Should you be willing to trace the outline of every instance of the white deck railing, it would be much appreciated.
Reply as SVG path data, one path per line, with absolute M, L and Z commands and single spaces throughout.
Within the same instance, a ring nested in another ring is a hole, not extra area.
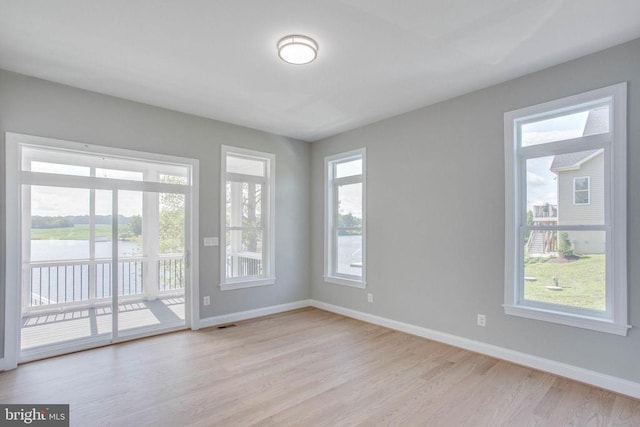
M 184 271 L 185 268 L 183 255 L 160 255 L 158 262 L 158 288 L 160 292 L 184 289 L 184 280 L 185 276 Z
M 226 259 L 226 277 L 231 278 L 237 278 L 257 276 L 262 275 L 262 256 L 260 253 L 250 252 L 239 252 L 237 253 L 227 254 Z
M 54 261 L 29 263 L 25 265 L 23 292 L 23 312 L 44 308 L 90 305 L 110 302 L 112 285 L 112 269 L 109 260 L 89 260 Z M 117 285 L 118 295 L 122 297 L 141 297 L 142 295 L 170 293 L 184 290 L 184 277 L 185 273 L 184 258 L 182 254 L 160 255 L 156 260 L 156 272 L 149 274 L 148 269 L 149 258 L 143 257 L 121 257 L 118 263 L 118 281 Z M 157 283 L 146 283 L 147 276 L 157 276 Z

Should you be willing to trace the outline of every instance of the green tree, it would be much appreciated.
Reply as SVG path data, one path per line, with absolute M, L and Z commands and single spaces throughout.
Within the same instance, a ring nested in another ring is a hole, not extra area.
M 142 217 L 139 215 L 133 215 L 129 220 L 129 231 L 132 235 L 136 236 L 140 236 L 142 233 Z
M 32 216 L 32 223 L 31 227 L 37 229 L 60 228 L 68 228 L 74 226 L 73 218 L 69 216 L 65 217 L 57 216 L 53 217 L 45 216 Z
M 261 222 L 262 192 L 262 185 L 253 183 L 243 183 L 243 195 L 242 199 L 243 207 L 243 226 L 247 226 L 252 228 L 243 231 L 243 243 L 247 243 L 247 250 L 250 252 L 258 252 L 258 243 L 261 239 L 258 231 L 253 228 L 255 227 L 259 227 Z
M 567 232 L 560 233 L 559 246 L 558 251 L 561 257 L 566 259 L 568 258 L 575 257 L 575 254 L 573 250 L 571 241 L 569 240 L 569 236 Z
M 185 242 L 185 195 L 173 193 L 161 193 L 159 199 L 159 236 L 160 252 L 165 254 L 170 253 L 183 253 Z M 164 183 L 183 184 L 183 181 L 178 177 L 164 176 L 160 181 Z
M 338 219 L 338 228 L 362 228 L 362 219 L 354 216 L 350 211 L 348 214 L 339 214 Z M 342 230 L 341 233 L 343 235 L 360 235 L 362 231 L 356 230 Z

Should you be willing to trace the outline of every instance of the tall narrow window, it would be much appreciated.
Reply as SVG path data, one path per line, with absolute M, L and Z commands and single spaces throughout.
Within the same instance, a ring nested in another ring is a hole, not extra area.
M 366 251 L 365 226 L 365 148 L 325 158 L 326 182 L 325 267 L 325 280 L 329 282 L 364 288 L 365 284 Z
M 221 289 L 225 290 L 273 284 L 275 280 L 274 273 L 274 245 L 273 204 L 275 155 L 234 147 L 222 146 L 222 197 L 221 228 L 222 248 Z
M 626 82 L 617 85 L 511 112 L 505 114 L 506 185 L 506 270 L 505 312 L 509 314 L 622 335 L 627 332 L 626 207 Z

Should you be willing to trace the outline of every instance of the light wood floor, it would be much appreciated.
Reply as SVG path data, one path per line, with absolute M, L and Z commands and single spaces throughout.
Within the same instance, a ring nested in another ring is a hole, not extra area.
M 358 425 L 509 426 L 539 425 L 640 426 L 640 401 L 555 376 L 427 340 L 315 309 L 305 309 L 237 324 L 234 328 L 179 332 L 22 365 L 16 370 L 0 374 L 0 403 L 70 403 L 72 426 L 110 425 L 123 426 L 159 425 L 164 426 L 200 425 L 204 426 L 287 425 L 314 426 Z

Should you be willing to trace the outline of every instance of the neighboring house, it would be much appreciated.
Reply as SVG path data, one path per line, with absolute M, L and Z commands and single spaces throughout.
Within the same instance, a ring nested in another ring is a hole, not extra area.
M 558 225 L 593 224 L 604 224 L 604 150 L 589 150 L 582 152 L 555 156 L 551 166 L 550 170 L 558 175 Z M 574 250 L 578 254 L 599 254 L 605 252 L 605 234 L 601 231 L 570 231 L 568 234 Z M 583 136 L 595 135 L 607 132 L 609 128 L 609 108 L 598 108 L 590 111 L 585 126 Z
M 550 167 L 551 171 L 557 175 L 557 183 L 558 205 L 550 205 L 534 206 L 533 222 L 540 224 L 578 225 L 604 224 L 604 150 L 588 150 L 583 152 L 563 154 L 555 156 Z M 599 254 L 605 252 L 605 237 L 603 231 L 567 231 L 575 254 Z M 557 252 L 556 242 L 552 240 L 560 239 L 560 235 L 554 232 L 533 232 L 528 243 L 528 254 L 546 254 L 552 252 Z M 606 132 L 608 128 L 609 110 L 605 108 L 590 110 L 585 126 L 583 136 L 594 135 Z
M 580 224 L 587 225 L 604 223 L 604 157 L 603 150 L 592 150 L 584 152 L 555 156 L 550 170 L 558 175 L 558 225 L 573 225 Z M 605 237 L 603 231 L 568 231 L 569 239 L 573 245 L 574 252 L 578 254 L 596 254 L 605 252 Z
M 604 150 L 591 150 L 578 153 L 565 154 L 555 157 L 550 170 L 558 175 L 558 225 L 595 224 L 604 224 Z M 576 254 L 599 254 L 605 252 L 605 244 L 604 231 L 568 231 L 569 239 L 573 245 L 573 249 Z

